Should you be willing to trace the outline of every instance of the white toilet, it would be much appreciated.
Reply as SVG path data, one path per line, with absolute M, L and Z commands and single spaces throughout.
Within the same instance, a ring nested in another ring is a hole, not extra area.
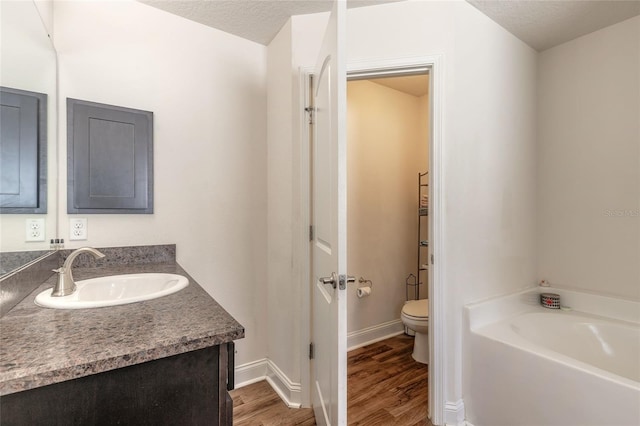
M 414 348 L 412 356 L 418 363 L 428 364 L 429 360 L 428 324 L 429 320 L 428 311 L 428 299 L 407 301 L 402 310 L 401 318 L 404 325 L 415 332 Z

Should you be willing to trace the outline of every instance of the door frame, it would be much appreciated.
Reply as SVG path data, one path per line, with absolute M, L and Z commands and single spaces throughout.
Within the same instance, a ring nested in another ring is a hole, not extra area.
M 444 105 L 444 55 L 433 55 L 416 57 L 368 59 L 347 62 L 347 79 L 380 77 L 406 74 L 429 70 L 430 133 L 429 148 L 429 193 L 430 203 L 429 256 L 434 256 L 435 260 L 429 270 L 428 288 L 430 321 L 429 330 L 430 359 L 429 364 L 429 414 L 433 425 L 444 425 L 445 397 L 445 376 L 447 360 L 445 356 L 445 314 L 444 269 L 445 259 L 444 194 L 443 153 Z M 311 338 L 311 271 L 309 231 L 310 227 L 310 145 L 308 117 L 304 109 L 308 104 L 310 76 L 314 69 L 302 66 L 299 70 L 299 110 L 298 122 L 300 146 L 299 153 L 299 167 L 300 191 L 299 204 L 300 224 L 298 232 L 300 236 L 296 244 L 300 255 L 298 263 L 299 281 L 301 285 L 300 335 L 301 341 L 301 401 L 303 406 L 310 406 L 311 387 L 309 349 Z

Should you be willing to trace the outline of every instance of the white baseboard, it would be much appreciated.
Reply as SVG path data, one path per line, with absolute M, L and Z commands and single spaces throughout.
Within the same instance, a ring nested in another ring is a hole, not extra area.
M 464 403 L 462 399 L 455 402 L 446 402 L 445 407 L 444 413 L 445 423 L 446 426 L 465 426 L 465 414 Z
M 268 360 L 268 370 L 266 380 L 274 389 L 289 408 L 301 408 L 301 384 L 293 382 L 277 367 L 277 365 L 270 360 Z
M 235 368 L 235 388 L 240 388 L 255 383 L 259 381 L 266 380 L 289 408 L 301 408 L 301 384 L 293 382 L 287 377 L 277 365 L 267 358 L 265 358 L 245 364 L 239 366 Z
M 235 367 L 235 388 L 239 388 L 267 379 L 268 360 L 265 358 Z
M 404 333 L 404 326 L 401 320 L 397 319 L 360 330 L 348 333 L 347 338 L 347 346 L 349 351 L 386 339 Z

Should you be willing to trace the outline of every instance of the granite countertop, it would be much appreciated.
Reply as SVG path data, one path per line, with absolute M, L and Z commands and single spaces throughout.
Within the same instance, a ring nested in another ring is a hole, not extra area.
M 0 319 L 0 396 L 157 359 L 220 344 L 244 337 L 244 328 L 196 283 L 176 262 L 135 265 L 116 265 L 74 269 L 74 279 L 79 280 L 108 275 L 150 272 L 176 273 L 186 276 L 190 283 L 185 289 L 171 295 L 148 301 L 104 308 L 68 310 L 42 308 L 34 304 L 35 295 L 47 288 L 53 287 L 57 278 L 55 274 Z

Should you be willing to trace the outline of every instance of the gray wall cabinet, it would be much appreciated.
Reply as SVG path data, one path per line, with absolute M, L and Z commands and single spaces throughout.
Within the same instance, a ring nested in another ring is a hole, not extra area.
M 68 168 L 68 192 L 67 209 L 68 213 L 125 214 L 153 214 L 153 113 L 151 112 L 84 101 L 68 98 L 67 102 Z
M 47 95 L 38 93 L 15 89 L 0 87 L 0 214 L 42 214 L 47 213 Z

